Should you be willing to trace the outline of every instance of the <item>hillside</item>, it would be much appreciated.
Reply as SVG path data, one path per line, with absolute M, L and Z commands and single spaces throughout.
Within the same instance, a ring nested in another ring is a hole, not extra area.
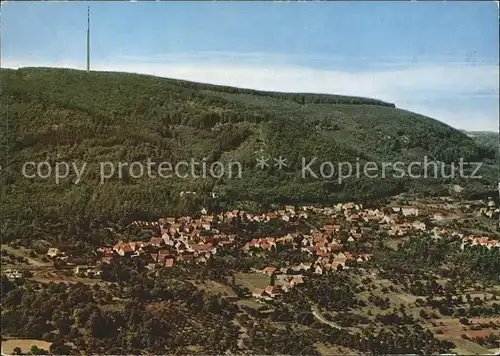
M 141 75 L 60 69 L 25 68 L 17 70 L 1 70 L 2 95 L 1 152 L 3 187 L 2 208 L 5 237 L 36 236 L 58 228 L 73 231 L 75 225 L 83 228 L 98 218 L 124 222 L 137 216 L 156 216 L 199 210 L 202 205 L 217 208 L 241 206 L 250 209 L 258 204 L 336 201 L 350 199 L 372 199 L 407 191 L 425 194 L 447 192 L 446 184 L 459 184 L 467 187 L 469 192 L 494 189 L 494 166 L 483 166 L 481 173 L 485 178 L 479 181 L 397 178 L 349 178 L 339 184 L 335 175 L 329 179 L 302 179 L 300 173 L 301 157 L 318 157 L 316 162 L 356 162 L 356 156 L 362 162 L 422 161 L 425 155 L 449 163 L 463 157 L 465 161 L 493 163 L 494 151 L 479 146 L 468 136 L 436 120 L 396 108 L 391 104 L 372 99 L 331 95 L 274 93 L 208 85 Z M 207 162 L 242 162 L 243 178 L 197 179 L 165 178 L 135 179 L 125 171 L 121 180 L 115 176 L 100 185 L 99 162 L 145 162 L 148 157 L 154 162 L 187 160 L 207 158 Z M 78 185 L 71 183 L 76 176 L 72 174 L 59 185 L 53 179 L 26 179 L 20 174 L 23 161 L 46 161 L 53 163 L 65 161 L 81 165 L 87 162 L 86 174 Z M 289 166 L 282 170 L 274 169 L 260 170 L 255 168 L 256 156 L 287 157 Z M 194 191 L 196 195 L 181 196 L 181 191 Z M 212 191 L 217 199 L 209 198 Z
M 485 147 L 489 149 L 498 150 L 500 143 L 500 138 L 498 132 L 483 131 L 466 131 L 465 133 L 470 137 L 474 139 L 478 145 Z

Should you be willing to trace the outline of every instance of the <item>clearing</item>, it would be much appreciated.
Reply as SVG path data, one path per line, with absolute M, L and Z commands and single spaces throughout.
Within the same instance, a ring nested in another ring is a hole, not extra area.
M 236 284 L 240 285 L 249 289 L 251 293 L 255 288 L 260 288 L 262 289 L 269 285 L 270 280 L 269 276 L 265 274 L 255 273 L 245 273 L 239 272 L 235 274 Z
M 51 345 L 51 343 L 42 340 L 30 339 L 8 339 L 10 340 L 5 340 L 1 342 L 1 351 L 2 355 L 6 354 L 8 355 L 12 355 L 15 347 L 19 347 L 23 353 L 27 353 L 30 350 L 31 346 L 37 346 L 37 347 L 48 351 Z

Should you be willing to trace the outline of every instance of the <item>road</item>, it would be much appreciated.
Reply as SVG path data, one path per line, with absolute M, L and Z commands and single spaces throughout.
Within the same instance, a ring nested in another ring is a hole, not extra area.
M 318 321 L 331 327 L 338 330 L 342 330 L 346 331 L 350 334 L 352 334 L 352 332 L 345 328 L 343 328 L 333 322 L 327 320 L 322 314 L 316 306 L 312 305 L 311 307 L 311 311 L 313 315 Z
M 340 326 L 334 323 L 327 320 L 315 306 L 311 306 L 311 311 L 314 317 L 319 321 L 324 324 L 326 324 L 332 327 L 333 328 L 340 330 L 342 329 Z

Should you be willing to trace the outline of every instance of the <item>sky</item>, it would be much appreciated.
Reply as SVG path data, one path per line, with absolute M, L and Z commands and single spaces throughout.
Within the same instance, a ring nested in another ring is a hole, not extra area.
M 341 94 L 371 97 L 395 103 L 397 107 L 427 115 L 460 129 L 499 131 L 499 10 L 497 2 L 246 2 L 1 2 L 1 67 L 16 68 L 28 66 L 86 68 L 87 5 L 91 7 L 91 69 L 151 74 L 166 77 L 264 90 Z

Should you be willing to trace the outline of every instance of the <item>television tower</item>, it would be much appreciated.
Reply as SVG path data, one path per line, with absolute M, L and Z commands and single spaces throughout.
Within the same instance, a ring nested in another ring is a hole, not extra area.
M 90 6 L 88 6 L 88 12 L 87 31 L 87 72 L 91 71 L 90 70 Z

